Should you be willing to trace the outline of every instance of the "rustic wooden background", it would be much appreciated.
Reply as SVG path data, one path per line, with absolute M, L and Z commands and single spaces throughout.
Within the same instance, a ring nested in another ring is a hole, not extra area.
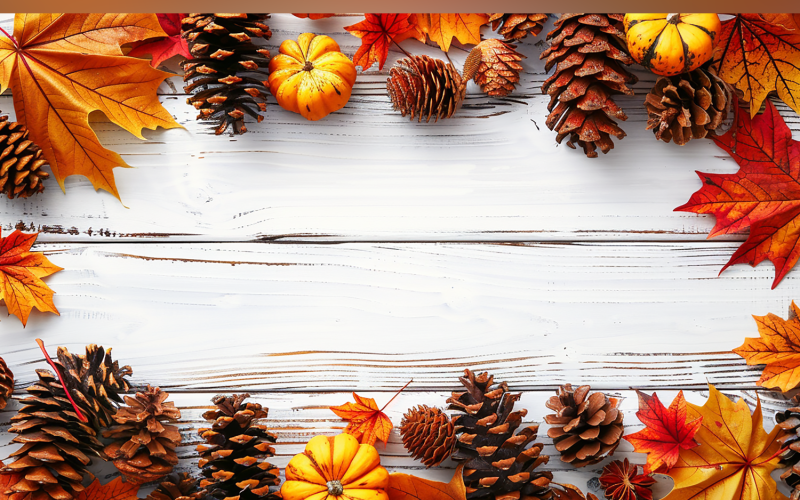
M 611 153 L 594 160 L 555 142 L 555 134 L 544 126 L 548 98 L 541 95 L 543 35 L 521 43 L 525 69 L 518 91 L 506 98 L 488 98 L 471 83 L 465 106 L 454 118 L 436 123 L 414 123 L 394 112 L 384 89 L 389 66 L 403 54 L 394 49 L 383 72 L 374 67 L 359 76 L 349 105 L 319 122 L 308 122 L 271 102 L 264 121 L 244 136 L 214 136 L 185 101 L 179 76 L 161 87 L 161 101 L 186 129 L 149 132 L 142 142 L 99 116 L 93 121 L 100 140 L 137 168 L 114 170 L 124 205 L 83 178 L 68 178 L 65 195 L 51 179 L 44 194 L 31 200 L 0 200 L 1 230 L 41 231 L 36 248 L 65 270 L 47 279 L 62 316 L 33 313 L 25 330 L 13 316 L 0 322 L 0 352 L 17 376 L 17 399 L 46 364 L 33 339 L 42 338 L 53 353 L 59 344 L 79 352 L 88 342 L 114 348 L 115 358 L 134 367 L 134 384 L 156 384 L 169 391 L 184 413 L 183 470 L 195 467 L 196 430 L 214 393 L 247 392 L 270 408 L 269 423 L 279 436 L 275 463 L 282 467 L 315 433 L 337 434 L 345 426 L 326 407 L 348 401 L 352 390 L 384 402 L 411 378 L 414 382 L 387 410 L 396 426 L 406 409 L 420 403 L 442 406 L 464 368 L 489 371 L 519 392 L 530 422 L 542 422 L 545 402 L 560 383 L 585 384 L 622 398 L 629 430 L 639 429 L 634 388 L 657 390 L 665 402 L 682 388 L 691 402 L 703 404 L 707 381 L 753 405 L 759 393 L 770 428 L 774 413 L 788 405 L 780 395 L 755 390 L 759 372 L 729 351 L 758 332 L 750 314 L 785 314 L 800 285 L 800 272 L 793 271 L 772 291 L 773 266 L 737 266 L 717 275 L 744 236 L 706 240 L 714 218 L 672 211 L 701 186 L 694 171 L 735 172 L 737 165 L 709 140 L 693 141 L 683 148 L 658 142 L 645 127 L 644 97 L 655 77 L 641 71 L 636 96 L 618 98 L 630 118 L 622 125 L 628 135 Z M 355 15 L 310 22 L 284 14 L 272 15 L 270 49 L 306 30 L 331 35 L 351 57 L 361 43 L 342 28 L 361 19 Z M 406 455 L 396 429 L 381 456 L 389 468 L 446 480 L 455 464 L 427 471 Z M 590 488 L 602 464 L 578 472 L 562 465 L 543 428 L 541 433 L 557 479 Z M 439 50 L 411 40 L 403 44 L 412 52 L 444 57 Z M 797 139 L 800 135 L 800 117 L 777 103 Z M 625 441 L 614 457 L 645 462 Z M 0 431 L 0 458 L 11 450 L 9 434 Z M 0 109 L 14 117 L 11 95 L 0 96 Z M 5 430 L 17 402 L 0 414 L 0 430 Z M 461 65 L 467 53 L 455 46 L 449 57 Z M 106 481 L 114 468 L 99 466 L 93 470 Z M 668 492 L 672 480 L 661 477 L 657 494 Z M 1 15 L 0 26 L 11 28 L 11 15 Z

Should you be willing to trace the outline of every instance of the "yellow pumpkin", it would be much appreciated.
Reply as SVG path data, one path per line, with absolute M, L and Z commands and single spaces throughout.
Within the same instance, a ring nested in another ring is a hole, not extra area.
M 341 434 L 334 437 L 316 436 L 307 443 L 304 452 L 293 457 L 285 469 L 286 480 L 279 491 L 284 500 L 388 500 L 389 475 L 385 468 L 380 465 L 380 458 L 374 446 L 360 443 L 350 434 Z
M 279 52 L 269 63 L 269 88 L 281 107 L 300 114 L 310 120 L 318 120 L 343 107 L 348 102 L 356 77 L 355 65 L 348 57 L 341 53 L 338 44 L 329 36 L 304 33 L 299 36 L 297 41 L 287 39 L 280 45 Z
M 680 14 L 674 13 L 662 14 L 625 14 L 624 23 L 629 52 L 635 60 L 656 74 L 666 76 L 672 76 L 694 70 L 706 62 L 711 58 L 716 38 L 721 28 L 718 14 Z

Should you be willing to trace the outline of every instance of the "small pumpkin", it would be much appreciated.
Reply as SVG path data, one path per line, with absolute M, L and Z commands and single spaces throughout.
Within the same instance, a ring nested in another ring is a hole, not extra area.
M 318 120 L 343 107 L 348 102 L 356 77 L 356 69 L 352 61 L 340 51 L 338 44 L 330 36 L 304 33 L 299 36 L 297 41 L 287 39 L 279 46 L 279 54 L 272 58 L 269 64 L 269 89 L 276 98 L 279 105 L 285 109 L 298 113 L 310 120 Z
M 661 14 L 625 14 L 624 23 L 629 53 L 636 61 L 656 74 L 666 76 L 672 76 L 692 71 L 711 59 L 716 37 L 722 28 L 718 14 L 694 14 Z
M 333 437 L 315 436 L 307 444 L 304 452 L 293 457 L 285 469 L 286 480 L 279 491 L 284 500 L 372 500 L 388 500 L 389 475 L 385 468 L 380 465 L 380 458 L 374 446 L 360 443 L 350 434 L 340 434 Z

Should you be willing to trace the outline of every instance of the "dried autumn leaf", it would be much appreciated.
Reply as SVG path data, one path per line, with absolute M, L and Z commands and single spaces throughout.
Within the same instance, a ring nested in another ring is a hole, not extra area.
M 636 390 L 639 400 L 639 410 L 636 414 L 640 421 L 646 426 L 643 430 L 622 437 L 634 445 L 634 452 L 647 453 L 647 462 L 644 467 L 644 474 L 667 471 L 677 463 L 680 450 L 688 450 L 699 445 L 693 438 L 700 427 L 702 418 L 695 419 L 687 422 L 687 408 L 682 390 L 673 400 L 669 408 L 664 407 L 655 393 L 651 396 Z
M 416 37 L 424 43 L 425 34 L 444 51 L 448 53 L 453 38 L 466 45 L 477 45 L 480 41 L 480 28 L 488 22 L 489 18 L 488 14 L 476 13 L 447 13 L 443 14 L 414 14 L 411 19 L 411 23 L 415 26 L 418 33 Z
M 723 23 L 712 61 L 712 67 L 718 72 L 718 76 L 744 93 L 744 99 L 750 103 L 751 117 L 756 115 L 769 92 L 776 91 L 779 97 L 800 114 L 800 32 L 789 30 L 780 25 L 769 22 L 757 14 L 739 14 Z
M 140 485 L 130 482 L 124 482 L 122 477 L 118 477 L 106 484 L 102 484 L 96 479 L 85 489 L 76 496 L 74 500 L 138 500 L 137 493 Z
M 360 443 L 374 445 L 377 439 L 386 443 L 393 426 L 391 421 L 382 411 L 412 382 L 410 381 L 402 388 L 385 404 L 383 408 L 379 409 L 375 400 L 371 398 L 363 398 L 354 392 L 355 403 L 349 402 L 339 406 L 329 407 L 333 412 L 342 419 L 347 420 L 348 424 L 344 432 L 358 438 Z
M 456 469 L 453 477 L 449 483 L 437 482 L 402 473 L 393 473 L 389 475 L 389 485 L 387 492 L 390 500 L 466 500 L 466 489 L 464 484 L 462 472 L 464 465 L 460 464 Z
M 800 14 L 796 13 L 763 13 L 765 14 L 760 14 L 762 18 L 768 22 L 779 25 L 787 29 L 787 30 L 796 31 L 800 30 Z
M 58 312 L 53 302 L 53 292 L 41 279 L 63 269 L 54 265 L 40 252 L 31 252 L 30 250 L 39 233 L 28 234 L 15 230 L 10 236 L 0 238 L 0 297 L 5 303 L 9 313 L 18 317 L 25 327 L 30 312 L 34 307 L 43 312 L 52 312 L 59 316 Z
M 723 234 L 728 234 L 751 230 L 748 237 L 720 272 L 735 264 L 746 263 L 755 266 L 767 258 L 774 263 L 776 273 L 772 288 L 776 286 L 795 264 L 800 256 L 800 157 L 800 142 L 792 140 L 791 132 L 773 104 L 767 100 L 766 111 L 752 119 L 745 113 L 738 113 L 738 124 L 722 136 L 714 137 L 715 143 L 733 157 L 741 168 L 734 174 L 710 174 L 697 172 L 704 186 L 692 195 L 689 201 L 674 210 L 716 215 L 716 225 L 709 234 L 709 238 Z
M 172 14 L 156 14 L 163 31 L 169 36 L 136 43 L 128 55 L 132 57 L 141 57 L 147 55 L 152 55 L 151 66 L 155 69 L 164 62 L 174 56 L 181 55 L 188 59 L 192 58 L 188 46 L 187 40 L 181 36 L 181 20 L 186 14 L 170 13 Z
M 780 445 L 777 439 L 781 428 L 776 427 L 768 435 L 762 427 L 763 419 L 759 400 L 752 416 L 748 406 L 741 398 L 736 404 L 709 383 L 709 399 L 702 407 L 689 403 L 688 419 L 702 418 L 702 424 L 695 437 L 702 445 L 690 450 L 680 449 L 678 463 L 667 473 L 675 482 L 674 488 L 664 500 L 683 500 L 692 499 L 715 500 L 742 500 L 787 499 L 777 489 L 776 481 L 769 474 L 779 466 Z
M 159 102 L 156 92 L 159 85 L 169 74 L 151 68 L 147 61 L 123 56 L 120 45 L 164 35 L 155 14 L 15 14 L 13 37 L 0 36 L 0 92 L 11 87 L 17 119 L 30 130 L 30 139 L 40 147 L 62 189 L 65 178 L 71 175 L 83 175 L 89 178 L 95 188 L 107 190 L 119 198 L 113 175 L 113 168 L 128 166 L 118 154 L 103 147 L 88 122 L 88 115 L 93 111 L 101 111 L 113 122 L 143 140 L 142 129 L 169 128 L 180 127 Z
M 375 62 L 379 62 L 379 69 L 382 69 L 387 59 L 389 48 L 393 41 L 397 43 L 413 35 L 413 26 L 409 21 L 410 14 L 371 14 L 367 13 L 363 21 L 343 28 L 362 40 L 362 44 L 357 51 L 353 58 L 353 63 L 366 71 Z
M 765 316 L 753 316 L 757 323 L 760 338 L 746 338 L 743 345 L 732 351 L 746 359 L 747 365 L 766 365 L 757 384 L 769 388 L 777 388 L 784 392 L 788 392 L 800 386 L 800 321 L 798 317 L 800 310 L 794 302 L 791 303 L 788 321 L 772 313 Z

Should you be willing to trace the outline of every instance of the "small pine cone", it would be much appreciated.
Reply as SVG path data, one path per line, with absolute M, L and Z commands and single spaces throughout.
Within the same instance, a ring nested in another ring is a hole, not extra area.
M 171 473 L 161 482 L 159 486 L 146 497 L 146 500 L 198 500 L 202 498 L 205 493 L 205 491 L 199 489 L 198 484 L 198 480 L 190 477 L 188 473 Z
M 414 55 L 399 60 L 391 69 L 387 84 L 387 89 L 395 110 L 400 110 L 403 117 L 409 115 L 412 121 L 416 116 L 419 121 L 430 121 L 432 116 L 436 122 L 441 118 L 450 118 L 461 105 L 466 95 L 466 82 L 452 64 L 424 55 Z
M 781 465 L 788 468 L 782 473 L 780 477 L 789 487 L 793 489 L 791 497 L 792 500 L 800 499 L 800 407 L 793 407 L 775 415 L 777 426 L 781 429 L 780 434 L 777 440 L 780 444 L 781 448 L 790 447 L 780 455 Z
M 717 129 L 726 120 L 728 104 L 731 100 L 731 91 L 728 85 L 711 72 L 699 68 L 691 72 L 669 77 L 660 77 L 646 97 L 645 106 L 648 112 L 647 130 L 654 130 L 656 138 L 668 142 L 672 141 L 681 146 L 693 139 L 705 138 L 708 133 Z
M 254 39 L 268 40 L 273 35 L 264 21 L 270 17 L 266 14 L 199 14 L 191 14 L 182 20 L 182 36 L 187 39 L 193 59 L 183 61 L 185 92 L 193 94 L 186 101 L 200 111 L 197 120 L 217 122 L 216 135 L 223 134 L 231 125 L 235 135 L 247 132 L 243 117 L 248 115 L 260 122 L 264 119 L 260 113 L 266 110 L 269 51 L 253 43 Z
M 41 149 L 28 138 L 29 132 L 24 125 L 17 122 L 8 122 L 8 115 L 0 117 L 0 192 L 5 193 L 11 200 L 15 197 L 27 198 L 44 190 L 43 180 L 48 178 L 50 174 L 41 168 L 48 162 L 43 158 Z
M 555 500 L 598 500 L 598 498 L 592 493 L 585 494 L 577 487 L 571 484 L 565 484 L 552 482 L 551 485 L 552 498 Z
M 453 422 L 444 412 L 437 408 L 421 405 L 408 411 L 403 417 L 400 430 L 404 447 L 408 450 L 415 459 L 419 460 L 428 467 L 437 466 L 452 454 L 455 438 L 455 431 Z
M 148 385 L 145 392 L 137 392 L 135 397 L 125 396 L 125 401 L 128 406 L 120 408 L 113 419 L 118 423 L 103 433 L 103 437 L 115 440 L 107 446 L 104 452 L 128 481 L 139 484 L 158 480 L 169 474 L 178 462 L 176 448 L 181 442 L 181 436 L 177 426 L 162 422 L 175 422 L 182 416 L 172 402 L 165 402 L 169 394 Z
M 197 450 L 201 456 L 199 464 L 203 478 L 200 483 L 200 487 L 206 489 L 211 496 L 218 499 L 237 500 L 278 499 L 276 493 L 270 491 L 270 487 L 279 485 L 280 481 L 278 468 L 264 460 L 275 455 L 275 450 L 269 445 L 275 442 L 276 437 L 267 431 L 266 426 L 254 423 L 267 417 L 268 410 L 256 403 L 244 403 L 250 394 L 229 396 L 215 396 L 212 401 L 218 409 L 205 412 L 203 416 L 206 420 L 213 422 L 211 428 L 203 428 L 198 431 L 206 444 L 198 445 Z
M 548 431 L 548 436 L 553 439 L 555 447 L 561 454 L 561 460 L 577 467 L 596 464 L 614 452 L 619 443 L 623 433 L 623 414 L 618 409 L 619 400 L 598 392 L 590 393 L 590 386 L 584 385 L 573 390 L 571 383 L 558 388 L 557 395 L 550 398 L 546 406 L 557 413 L 545 416 L 545 422 L 552 426 Z
M 8 398 L 10 398 L 12 394 L 14 386 L 14 378 L 13 374 L 1 356 L 0 359 L 0 411 L 6 407 Z
M 650 488 L 656 481 L 651 475 L 638 473 L 639 469 L 637 465 L 630 464 L 626 457 L 623 461 L 615 460 L 605 466 L 599 479 L 600 484 L 604 491 L 604 496 L 610 500 L 653 500 L 653 495 Z
M 506 14 L 496 13 L 490 15 L 489 20 L 492 24 L 491 28 L 507 40 L 513 41 L 523 39 L 529 34 L 535 37 L 541 32 L 547 20 L 547 14 L 542 13 L 526 14 Z
M 568 137 L 567 145 L 574 149 L 578 146 L 582 147 L 587 157 L 598 157 L 597 148 L 607 154 L 614 146 L 611 135 L 621 139 L 626 135 L 613 119 L 627 120 L 627 115 L 614 102 L 612 96 L 618 94 L 634 94 L 627 84 L 636 82 L 637 78 L 621 66 L 634 63 L 628 53 L 622 22 L 623 14 L 563 14 L 556 22 L 552 31 L 547 36 L 551 46 L 541 54 L 541 59 L 546 59 L 545 71 L 555 68 L 554 73 L 542 84 L 542 92 L 552 96 L 548 108 L 550 112 L 545 122 L 548 128 L 557 132 L 556 140 L 560 143 Z
M 483 92 L 490 96 L 505 96 L 512 92 L 520 79 L 519 73 L 523 68 L 519 62 L 524 56 L 515 50 L 515 46 L 496 39 L 485 39 L 473 48 L 465 61 L 463 77 L 465 81 L 472 79 L 480 86 Z

